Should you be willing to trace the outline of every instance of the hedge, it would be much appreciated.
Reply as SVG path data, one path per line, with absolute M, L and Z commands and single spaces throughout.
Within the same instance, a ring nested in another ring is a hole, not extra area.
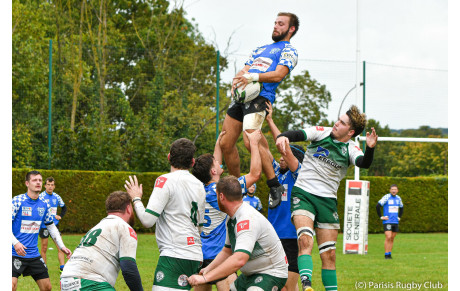
M 44 179 L 50 176 L 54 176 L 56 187 L 55 192 L 62 197 L 67 206 L 68 210 L 60 226 L 61 232 L 84 233 L 106 216 L 105 209 L 105 199 L 109 193 L 119 190 L 125 190 L 123 185 L 128 176 L 135 174 L 143 185 L 144 195 L 142 200 L 145 206 L 150 196 L 156 178 L 164 173 L 142 173 L 99 171 L 55 170 L 40 170 Z M 397 184 L 400 190 L 399 194 L 404 204 L 404 213 L 400 225 L 400 232 L 448 232 L 448 177 L 423 177 L 409 178 L 387 177 L 361 177 L 362 180 L 370 181 L 369 226 L 369 233 L 378 233 L 383 231 L 382 223 L 377 215 L 375 207 L 379 199 L 388 192 L 391 184 Z M 26 189 L 24 182 L 26 173 L 31 170 L 23 168 L 18 169 L 14 168 L 12 172 L 12 196 L 25 193 Z M 256 195 L 261 199 L 263 206 L 262 212 L 266 217 L 268 206 L 268 190 L 264 175 L 257 185 Z M 345 179 L 343 179 L 338 190 L 338 209 L 339 217 L 343 219 L 345 188 Z M 145 232 L 153 232 L 154 228 L 146 229 L 137 220 L 135 226 L 136 231 Z

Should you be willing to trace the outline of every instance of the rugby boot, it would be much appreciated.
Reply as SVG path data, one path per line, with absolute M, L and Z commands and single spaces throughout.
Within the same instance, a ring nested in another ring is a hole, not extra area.
M 308 277 L 306 278 L 301 278 L 302 288 L 303 291 L 314 291 L 314 290 L 311 286 L 311 282 L 308 278 Z
M 277 207 L 281 203 L 282 195 L 283 194 L 285 190 L 283 185 L 279 185 L 279 186 L 270 187 L 269 200 L 269 208 L 272 209 Z

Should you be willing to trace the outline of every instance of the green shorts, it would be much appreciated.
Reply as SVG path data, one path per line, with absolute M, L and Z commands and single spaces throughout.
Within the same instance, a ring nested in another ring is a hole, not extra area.
M 164 256 L 160 256 L 155 272 L 154 284 L 153 285 L 177 289 L 189 290 L 193 287 L 187 281 L 188 277 L 194 274 L 197 274 L 200 268 L 202 262 L 198 261 L 189 260 L 170 257 Z
M 293 187 L 291 194 L 291 216 L 298 215 L 303 215 L 311 218 L 314 222 L 314 227 L 324 229 L 340 229 L 340 223 L 337 211 L 337 199 L 317 196 L 307 192 L 297 187 Z
M 287 282 L 287 278 L 280 278 L 266 274 L 255 274 L 247 276 L 242 274 L 233 282 L 235 288 L 232 289 L 233 286 L 231 286 L 230 290 L 237 290 L 237 291 L 250 289 L 248 288 L 253 287 L 257 287 L 262 289 L 260 290 L 281 290 Z
M 61 288 L 62 291 L 115 291 L 115 287 L 114 289 L 108 282 L 98 282 L 90 280 L 85 279 L 73 278 L 68 277 L 66 278 L 61 278 L 60 282 Z

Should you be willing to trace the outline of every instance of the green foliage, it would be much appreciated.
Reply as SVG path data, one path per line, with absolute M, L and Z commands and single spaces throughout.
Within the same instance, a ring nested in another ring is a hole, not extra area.
M 26 167 L 31 165 L 31 161 L 33 153 L 33 149 L 31 143 L 31 134 L 29 129 L 26 125 L 20 124 L 13 128 L 12 139 L 12 158 L 13 164 L 17 165 L 20 167 Z
M 120 190 L 124 191 L 124 181 L 131 175 L 135 174 L 143 186 L 144 194 L 142 199 L 143 203 L 147 205 L 155 180 L 161 173 L 143 173 L 96 171 L 54 170 L 40 170 L 44 179 L 49 176 L 53 176 L 56 181 L 56 192 L 61 196 L 68 207 L 68 213 L 64 219 L 61 230 L 68 232 L 85 232 L 105 214 L 104 200 L 111 192 Z M 400 228 L 402 232 L 446 232 L 448 228 L 447 206 L 448 202 L 448 177 L 402 178 L 378 177 L 361 177 L 362 180 L 370 181 L 369 228 L 370 233 L 382 231 L 382 224 L 374 208 L 382 196 L 388 193 L 390 184 L 398 184 L 399 192 L 404 204 L 404 215 L 402 219 Z M 13 196 L 24 193 L 26 189 L 24 183 L 25 175 L 30 169 L 21 168 L 17 169 L 13 168 L 12 174 L 13 186 L 12 190 Z M 268 209 L 268 196 L 269 190 L 264 176 L 257 183 L 257 190 L 256 195 L 260 198 L 263 205 L 262 213 L 267 217 Z M 339 217 L 343 220 L 345 187 L 345 178 L 340 184 L 338 191 L 338 209 Z M 134 229 L 142 232 L 153 230 L 143 228 L 137 221 Z

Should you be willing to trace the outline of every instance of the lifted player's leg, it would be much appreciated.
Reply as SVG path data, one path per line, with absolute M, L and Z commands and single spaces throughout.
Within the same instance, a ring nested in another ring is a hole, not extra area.
M 223 135 L 220 144 L 224 158 L 229 174 L 236 177 L 240 177 L 240 160 L 238 152 L 236 145 L 238 138 L 242 131 L 242 122 L 238 121 L 227 114 L 224 120 L 222 131 L 226 131 L 225 135 Z

